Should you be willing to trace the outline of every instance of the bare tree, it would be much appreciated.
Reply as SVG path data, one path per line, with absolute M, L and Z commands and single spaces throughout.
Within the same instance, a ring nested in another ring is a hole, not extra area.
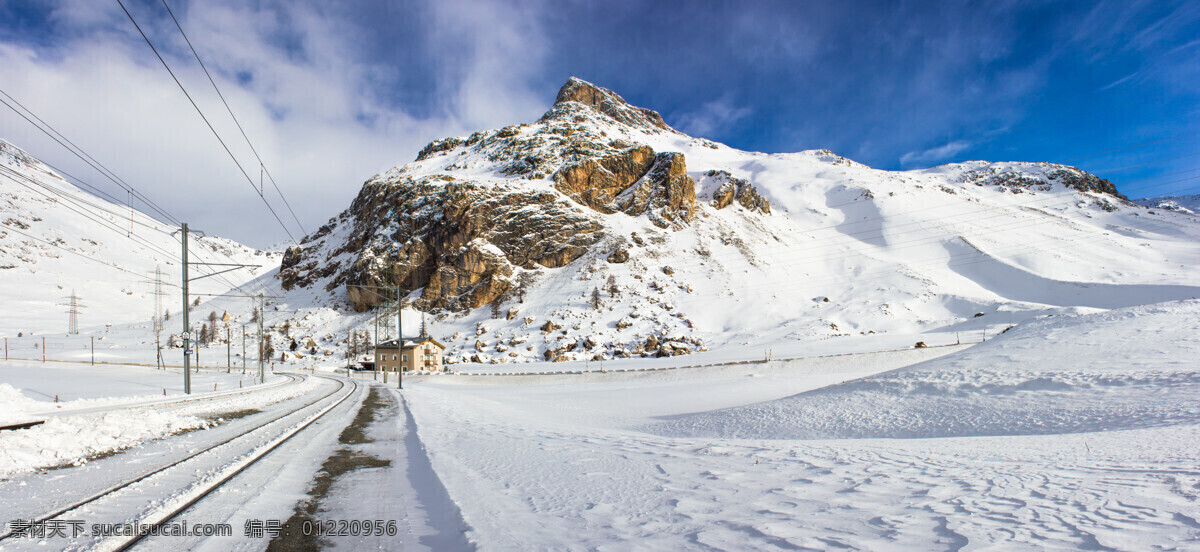
M 268 359 L 274 354 L 274 349 L 272 343 L 272 337 L 270 334 L 266 334 L 261 345 L 261 358 Z

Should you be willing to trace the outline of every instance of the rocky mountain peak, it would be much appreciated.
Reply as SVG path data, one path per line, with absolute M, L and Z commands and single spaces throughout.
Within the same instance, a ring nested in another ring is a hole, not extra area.
M 589 107 L 620 123 L 643 129 L 657 129 L 675 132 L 664 121 L 661 115 L 656 111 L 631 105 L 615 92 L 571 76 L 558 92 L 554 106 L 543 116 L 542 120 L 554 119 L 571 112 L 571 103 Z

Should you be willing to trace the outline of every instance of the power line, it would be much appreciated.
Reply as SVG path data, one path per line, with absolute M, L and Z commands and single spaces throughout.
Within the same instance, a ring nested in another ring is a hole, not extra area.
M 107 215 L 121 219 L 121 215 L 107 210 L 102 206 L 81 198 L 74 197 L 18 172 L 8 167 L 0 166 L 0 174 L 34 191 L 42 194 L 48 198 L 55 197 L 60 200 L 60 205 L 86 219 L 96 223 L 103 227 L 111 230 L 167 258 L 174 258 L 175 254 L 168 251 L 140 236 L 131 236 L 127 234 L 111 220 L 105 220 L 101 215 Z M 165 235 L 170 234 L 161 228 L 139 221 L 135 221 L 140 225 Z M 236 283 L 224 276 L 217 278 L 231 288 L 242 289 Z M 194 253 L 197 257 L 206 260 L 190 246 L 188 251 Z M 100 212 L 98 213 L 88 208 L 87 205 Z
M 1151 162 L 1135 165 L 1106 170 L 1102 172 L 1092 173 L 1101 176 L 1123 171 L 1150 166 L 1166 162 L 1185 158 L 1194 157 L 1200 155 L 1200 151 L 1196 153 L 1191 153 L 1173 157 L 1166 158 Z
M 266 168 L 264 163 L 242 126 L 232 111 L 228 103 L 187 36 L 165 0 L 161 1 L 199 64 L 237 127 L 259 163 L 263 171 L 268 177 L 290 213 L 300 229 L 306 236 L 307 233 L 271 174 Z
M 144 276 L 136 272 L 126 269 L 115 264 L 99 260 L 94 257 L 80 253 L 76 251 L 62 247 L 54 243 L 50 242 L 9 226 L 5 226 L 2 231 L 11 231 L 42 243 L 72 254 L 135 276 L 139 278 L 144 278 Z
M 178 219 L 147 198 L 84 150 L 69 139 L 27 107 L 1 90 L 0 91 L 7 97 L 27 112 L 28 116 L 2 100 L 0 101 L 31 124 L 79 158 L 131 194 L 135 195 L 145 203 L 153 208 L 170 221 L 179 224 Z M 59 191 L 49 187 L 43 183 L 5 167 L 0 167 L 4 171 L 16 176 L 65 200 L 69 203 L 89 205 L 107 214 L 117 217 L 122 216 L 99 205 L 79 198 L 67 196 Z M 116 198 L 68 172 L 38 158 L 37 161 L 63 176 L 67 177 L 109 199 L 116 205 L 120 203 Z M 173 255 L 150 243 L 136 238 L 131 233 L 126 236 L 140 241 L 145 245 L 169 257 Z M 131 224 L 136 223 L 164 234 L 170 234 L 161 229 L 140 221 L 136 221 L 131 211 L 130 219 Z M 111 221 L 97 220 L 80 211 L 76 210 L 78 214 L 107 226 L 116 226 Z M 232 288 L 242 289 L 226 277 L 218 278 Z M 30 117 L 39 122 L 36 124 Z M 222 253 L 227 258 L 233 259 Z
M 172 222 L 178 222 L 172 216 L 143 194 L 118 177 L 84 150 L 67 138 L 6 92 L 0 89 L 0 93 L 19 106 L 39 122 L 36 123 L 20 111 L 7 102 L 0 100 L 7 107 L 79 158 L 121 188 L 134 195 L 144 203 Z M 115 203 L 120 203 L 117 199 L 105 193 L 101 192 Z M 39 159 L 43 163 L 57 171 L 58 169 Z M 98 189 L 88 185 L 88 187 L 99 191 Z M 82 181 L 76 177 L 75 180 Z M 45 125 L 45 129 L 40 125 Z
M 1105 151 L 1088 155 L 1063 160 L 1060 164 L 1064 164 L 1068 162 L 1100 156 L 1142 147 L 1146 146 L 1175 140 L 1186 137 L 1200 134 L 1200 131 L 1196 131 L 1177 135 L 1166 138 L 1115 149 Z
M 124 12 L 180 89 L 216 138 L 252 187 L 291 240 L 295 242 L 295 238 L 286 227 L 278 215 L 262 193 L 254 186 L 253 181 L 232 152 L 190 95 L 153 44 L 124 5 L 122 0 L 117 0 Z

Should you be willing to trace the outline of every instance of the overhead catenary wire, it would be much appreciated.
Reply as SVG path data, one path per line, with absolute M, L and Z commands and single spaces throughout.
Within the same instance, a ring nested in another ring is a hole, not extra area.
M 246 133 L 243 127 L 234 114 L 226 99 L 200 57 L 171 9 L 165 0 L 162 3 L 202 69 L 237 127 L 265 173 L 271 182 L 301 231 L 307 236 L 307 233 L 281 190 Z
M 3 94 L 23 109 L 28 115 L 18 110 L 3 100 L 0 101 L 24 119 L 103 175 L 153 208 L 168 220 L 178 224 L 178 219 L 164 209 L 158 206 L 98 161 L 92 156 L 28 108 L 6 93 Z M 27 183 L 19 182 L 27 187 L 31 184 L 38 187 L 43 194 L 48 192 L 85 210 L 79 203 L 85 204 L 117 218 L 125 218 L 124 214 L 115 213 L 100 205 L 83 199 L 66 195 L 57 190 L 6 167 L 2 167 L 10 176 L 14 175 Z M 110 200 L 115 205 L 121 204 L 119 200 L 66 171 L 38 158 L 43 165 Z M 125 235 L 169 257 L 173 255 L 138 236 Z M 79 210 L 71 209 L 81 215 L 96 221 L 107 227 L 124 232 L 111 221 L 98 220 Z M 161 229 L 137 219 L 130 214 L 130 222 L 161 233 L 170 234 Z M 233 288 L 238 286 L 225 276 L 217 278 Z M 193 248 L 189 246 L 189 252 L 195 252 Z
M 11 231 L 55 248 L 89 260 L 96 263 L 133 275 L 141 279 L 145 279 L 145 276 L 134 271 L 126 269 L 113 263 L 106 262 L 73 250 L 43 239 L 10 226 L 4 226 L 0 231 Z
M 189 102 L 205 123 L 243 175 L 248 183 L 255 191 L 276 220 L 291 240 L 295 242 L 295 238 L 263 194 L 254 184 L 249 175 L 194 100 L 191 95 L 178 79 L 173 71 L 125 6 L 122 0 L 117 0 L 123 11 L 174 81 L 187 98 Z
M 103 215 L 122 220 L 126 215 L 109 210 L 100 204 L 67 194 L 5 166 L 0 165 L 0 175 L 43 195 L 48 198 L 55 198 L 59 205 L 77 214 L 87 220 L 92 221 L 124 238 L 129 239 L 150 250 L 169 258 L 174 257 L 175 253 L 168 251 L 139 235 L 128 235 L 122 227 L 112 220 L 105 219 Z M 135 219 L 135 223 L 163 235 L 171 235 L 166 230 Z M 239 286 L 224 276 L 218 276 L 218 280 L 222 281 L 232 289 Z M 204 260 L 193 246 L 189 248 L 189 252 Z
M 0 101 L 11 110 L 44 133 L 93 168 L 151 208 L 171 222 L 178 224 L 176 219 L 142 193 L 118 177 L 109 169 L 97 161 L 89 154 L 7 93 L 0 88 L 0 93 L 28 113 L 28 117 L 15 107 L 2 99 Z M 110 199 L 115 203 L 121 203 L 118 199 L 90 185 L 85 185 L 89 188 L 93 189 Z M 42 160 L 40 161 L 56 171 L 63 172 Z M 82 182 L 82 180 L 72 177 L 75 180 Z M 29 118 L 36 119 L 37 123 Z

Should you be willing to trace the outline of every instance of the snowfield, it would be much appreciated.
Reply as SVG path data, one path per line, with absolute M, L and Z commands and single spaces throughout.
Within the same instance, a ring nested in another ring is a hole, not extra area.
M 297 396 L 305 389 L 304 385 L 283 386 L 285 377 L 269 376 L 266 385 L 254 387 L 253 377 L 219 371 L 192 375 L 194 396 L 182 395 L 182 371 L 135 367 L 116 367 L 11 361 L 0 366 L 0 401 L 0 426 L 40 421 L 44 423 L 27 429 L 0 431 L 0 478 L 38 469 L 84 464 L 94 458 L 188 430 L 208 428 L 219 422 L 212 415 L 264 406 Z M 147 394 L 148 390 L 160 388 L 164 394 Z M 244 385 L 246 392 L 236 392 Z
M 1200 301 L 1190 300 L 1083 315 L 1048 317 L 1025 323 L 986 343 L 901 368 L 882 359 L 868 367 L 852 356 L 827 359 L 818 366 L 796 366 L 791 374 L 678 371 L 668 386 L 647 382 L 538 383 L 525 376 L 503 383 L 447 385 L 432 377 L 405 387 L 404 395 L 434 467 L 471 528 L 467 536 L 482 549 L 706 549 L 742 550 L 851 548 L 864 550 L 999 549 L 1186 549 L 1200 546 L 1200 390 Z M 760 384 L 728 385 L 738 378 Z

